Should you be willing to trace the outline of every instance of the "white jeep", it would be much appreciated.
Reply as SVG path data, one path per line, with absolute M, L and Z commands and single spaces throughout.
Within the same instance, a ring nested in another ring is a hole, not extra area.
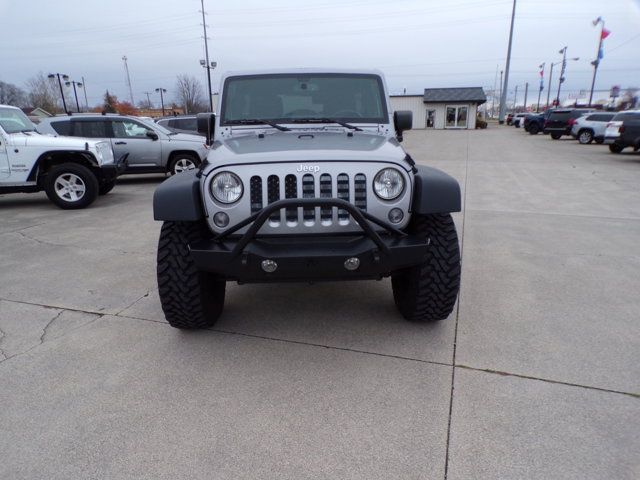
M 21 192 L 30 193 L 44 190 L 51 202 L 64 209 L 75 209 L 87 207 L 100 195 L 106 194 L 114 187 L 117 177 L 124 169 L 126 162 L 126 154 L 115 163 L 112 148 L 108 142 L 66 137 L 54 137 L 38 133 L 35 126 L 21 110 L 12 106 L 0 105 L 0 194 Z

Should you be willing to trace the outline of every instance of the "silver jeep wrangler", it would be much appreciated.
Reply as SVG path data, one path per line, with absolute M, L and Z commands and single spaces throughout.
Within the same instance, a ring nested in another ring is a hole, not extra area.
M 171 177 L 158 187 L 154 196 L 154 218 L 163 222 L 158 246 L 157 277 L 162 308 L 169 323 L 176 328 L 191 329 L 212 326 L 223 310 L 226 283 L 380 279 L 391 275 L 394 300 L 403 317 L 415 321 L 435 321 L 447 318 L 455 305 L 460 283 L 460 254 L 455 226 L 450 213 L 460 211 L 460 189 L 456 180 L 439 170 L 416 164 L 400 145 L 403 131 L 412 128 L 411 112 L 390 112 L 383 75 L 376 71 L 289 70 L 285 71 L 229 74 L 222 78 L 221 99 L 216 114 L 200 114 L 197 128 L 207 137 L 211 152 L 198 170 Z

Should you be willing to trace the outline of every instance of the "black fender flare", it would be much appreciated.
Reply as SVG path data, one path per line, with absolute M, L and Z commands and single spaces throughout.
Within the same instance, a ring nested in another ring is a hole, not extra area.
M 459 184 L 457 180 L 451 176 L 437 169 L 430 167 L 416 164 L 415 169 L 417 170 L 414 176 L 414 188 L 412 208 L 412 213 L 425 214 L 448 213 L 461 211 L 461 192 Z
M 204 214 L 202 200 L 200 190 L 200 181 L 199 170 L 190 170 L 173 175 L 159 185 L 154 192 L 153 203 L 154 219 L 158 221 L 197 221 L 204 218 Z

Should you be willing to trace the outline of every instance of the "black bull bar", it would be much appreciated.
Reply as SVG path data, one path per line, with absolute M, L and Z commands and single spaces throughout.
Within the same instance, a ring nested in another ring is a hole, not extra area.
M 429 244 L 429 237 L 408 234 L 358 208 L 346 201 L 334 198 L 298 199 L 285 199 L 274 202 L 213 238 L 195 242 L 189 245 L 192 257 L 198 269 L 214 273 L 225 279 L 243 282 L 299 281 L 337 280 L 381 278 L 396 270 L 424 262 Z M 347 211 L 363 231 L 349 234 L 327 234 L 267 236 L 257 237 L 258 232 L 273 213 L 289 207 L 336 207 Z M 383 228 L 384 234 L 380 234 L 372 228 L 371 223 Z M 250 225 L 241 237 L 233 234 Z

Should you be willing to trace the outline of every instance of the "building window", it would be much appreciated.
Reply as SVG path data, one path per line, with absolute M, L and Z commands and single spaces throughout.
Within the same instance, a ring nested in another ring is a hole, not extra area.
M 446 106 L 446 128 L 467 128 L 468 106 Z

